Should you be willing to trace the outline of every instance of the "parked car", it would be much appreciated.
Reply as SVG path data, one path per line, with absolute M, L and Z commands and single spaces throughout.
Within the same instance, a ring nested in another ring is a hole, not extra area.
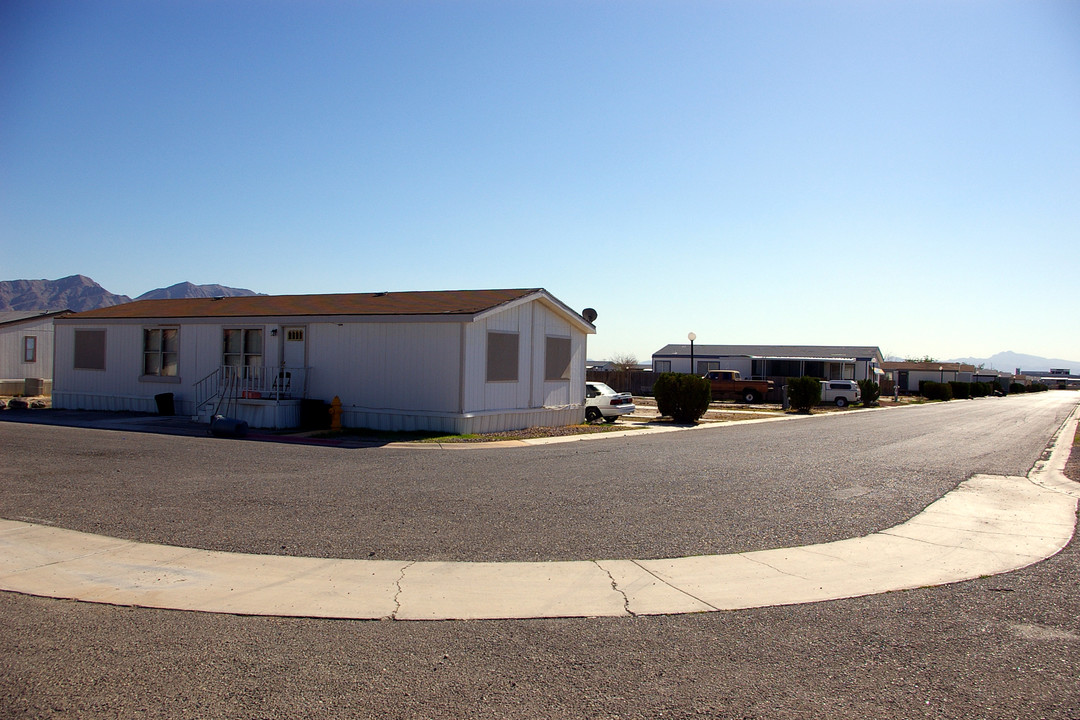
M 631 413 L 635 410 L 632 395 L 628 393 L 618 393 L 605 383 L 588 381 L 586 385 L 585 412 L 586 421 L 591 422 L 602 418 L 609 423 L 614 423 L 619 416 Z
M 858 402 L 861 398 L 861 392 L 857 382 L 853 380 L 829 380 L 827 381 L 821 381 L 821 401 L 824 403 L 835 403 L 837 407 L 844 407 L 851 403 Z

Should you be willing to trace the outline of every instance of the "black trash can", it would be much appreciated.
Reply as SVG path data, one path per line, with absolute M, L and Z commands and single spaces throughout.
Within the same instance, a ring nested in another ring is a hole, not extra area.
M 163 393 L 155 395 L 155 398 L 158 414 L 164 416 L 171 416 L 175 415 L 174 397 L 173 393 Z
M 300 428 L 307 430 L 311 430 L 326 429 L 330 427 L 329 403 L 316 399 L 302 399 L 300 405 Z
M 217 437 L 226 437 L 241 438 L 246 437 L 248 430 L 248 422 L 219 415 L 214 415 L 211 421 L 209 429 L 211 434 Z

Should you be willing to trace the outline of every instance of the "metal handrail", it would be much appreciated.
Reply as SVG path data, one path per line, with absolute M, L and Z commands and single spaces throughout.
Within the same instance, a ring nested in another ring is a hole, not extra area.
M 260 399 L 276 401 L 306 397 L 307 368 L 297 368 L 281 366 L 221 366 L 194 385 L 196 408 L 227 394 L 233 399 Z

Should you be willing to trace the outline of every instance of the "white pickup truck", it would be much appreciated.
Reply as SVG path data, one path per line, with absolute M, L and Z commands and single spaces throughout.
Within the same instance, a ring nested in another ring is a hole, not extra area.
M 844 407 L 851 403 L 859 402 L 861 398 L 861 391 L 857 382 L 853 380 L 829 380 L 821 382 L 821 403 L 834 403 L 838 407 Z

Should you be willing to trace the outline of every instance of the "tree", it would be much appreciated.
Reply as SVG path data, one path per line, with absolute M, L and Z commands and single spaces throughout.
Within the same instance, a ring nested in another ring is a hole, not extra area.
M 609 362 L 613 369 L 619 371 L 624 371 L 634 369 L 638 363 L 637 357 L 632 353 L 615 353 Z
M 940 361 L 928 355 L 923 356 L 925 357 L 919 358 L 910 358 L 912 357 L 904 358 L 906 362 L 934 363 L 939 362 Z

